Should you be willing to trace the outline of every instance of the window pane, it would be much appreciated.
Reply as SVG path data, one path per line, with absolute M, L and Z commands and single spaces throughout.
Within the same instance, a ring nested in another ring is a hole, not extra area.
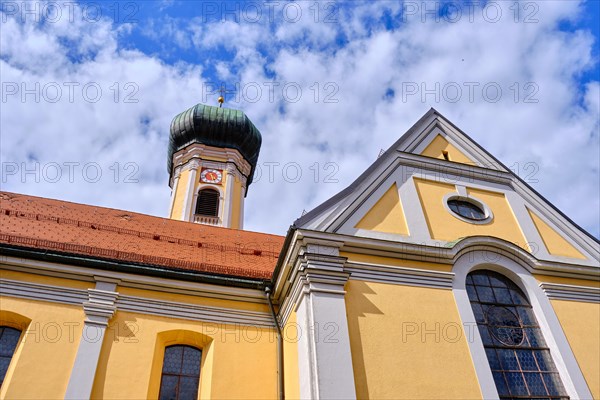
M 477 286 L 476 288 L 479 298 L 480 302 L 496 303 L 491 287 L 483 286 Z
M 473 311 L 477 322 L 485 322 L 485 319 L 484 314 L 482 308 L 480 304 L 473 304 Z
M 538 364 L 541 371 L 554 371 L 554 366 L 550 356 L 550 352 L 547 350 L 539 350 L 535 351 L 535 356 Z
M 3 327 L 0 333 L 0 356 L 12 357 L 18 343 L 21 332 L 15 329 L 7 327 Z
M 183 377 L 180 379 L 179 392 L 179 400 L 195 399 L 197 398 L 198 388 L 198 377 Z
M 4 327 L 0 327 L 0 386 L 4 380 L 7 370 L 17 345 L 20 337 L 21 331 L 10 327 L 2 326 Z
M 557 373 L 551 374 L 543 374 L 543 379 L 545 383 L 550 395 L 567 395 Z
M 541 330 L 540 329 L 532 328 L 524 328 L 525 331 L 531 347 L 545 347 L 545 342 L 541 334 Z
M 2 383 L 4 378 L 11 360 L 10 358 L 4 357 L 0 357 L 0 386 Z
M 523 325 L 534 325 L 534 321 L 533 312 L 531 308 L 525 307 L 517 307 L 518 313 Z
M 514 288 L 510 290 L 510 291 L 514 304 L 523 305 L 529 305 L 529 303 L 525 297 L 520 291 L 521 290 L 515 290 Z
M 189 399 L 195 399 L 197 396 L 200 376 L 201 350 L 190 346 L 179 345 L 170 346 L 165 349 L 165 356 L 163 366 L 163 371 L 161 385 L 161 399 L 169 399 L 171 398 L 180 400 Z
M 483 273 L 478 273 L 476 272 L 472 275 L 474 283 L 477 285 L 485 285 L 489 286 L 490 285 L 489 280 L 487 274 Z
M 508 395 L 510 394 L 503 375 L 501 372 L 494 372 L 493 374 L 494 380 L 496 384 L 497 389 L 500 396 L 504 395 Z
M 522 370 L 529 371 L 537 371 L 538 369 L 535 359 L 533 351 L 529 350 L 517 350 L 516 353 Z
M 510 390 L 512 395 L 529 395 L 522 375 L 520 372 L 509 372 L 505 374 L 508 384 Z
M 163 366 L 163 373 L 170 373 L 177 374 L 181 372 L 182 357 L 183 351 L 183 346 L 172 346 L 166 348 L 165 352 L 165 356 Z
M 169 375 L 163 375 L 161 384 L 160 395 L 160 400 L 177 400 L 177 395 L 178 377 Z
M 539 373 L 524 373 L 525 378 L 531 395 L 546 395 L 546 390 L 543 382 L 541 377 Z
M 466 288 L 468 296 L 471 301 L 478 301 L 477 292 L 476 294 L 475 288 L 474 286 L 468 285 L 467 284 Z
M 491 370 L 498 370 L 502 369 L 498 358 L 496 352 L 496 350 L 492 348 L 488 348 L 486 349 L 486 353 L 490 366 Z
M 200 365 L 201 353 L 198 349 L 195 349 L 190 347 L 186 347 L 184 351 L 182 375 L 188 375 L 199 376 L 200 369 Z
M 500 278 L 496 275 L 490 274 L 489 278 L 490 280 L 491 285 L 496 287 L 507 288 L 508 286 L 505 280 L 504 280 Z
M 512 299 L 511 297 L 508 289 L 495 287 L 493 289 L 497 302 L 503 304 L 512 304 Z
M 515 371 L 519 370 L 519 366 L 517 362 L 517 359 L 515 355 L 515 351 L 511 349 L 498 349 L 498 355 L 500 359 L 501 365 L 504 370 L 508 370 Z

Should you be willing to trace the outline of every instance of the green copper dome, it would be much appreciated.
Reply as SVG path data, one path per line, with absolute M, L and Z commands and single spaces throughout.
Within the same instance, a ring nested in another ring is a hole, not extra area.
M 176 116 L 171 123 L 168 153 L 168 171 L 172 174 L 173 164 L 172 166 L 173 155 L 190 144 L 198 143 L 214 147 L 236 149 L 252 167 L 248 181 L 248 185 L 252 182 L 252 178 L 258 157 L 262 140 L 260 132 L 243 112 L 238 110 L 198 104 Z

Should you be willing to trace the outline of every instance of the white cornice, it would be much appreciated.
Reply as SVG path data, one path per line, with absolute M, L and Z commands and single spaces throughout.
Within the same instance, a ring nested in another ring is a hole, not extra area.
M 561 300 L 580 301 L 596 303 L 600 303 L 600 288 L 596 287 L 548 283 L 540 283 L 540 286 L 549 298 L 553 300 Z
M 12 257 L 1 256 L 0 261 L 1 268 L 16 271 L 88 282 L 93 282 L 103 279 L 114 279 L 119 280 L 119 287 L 142 289 L 160 292 L 222 299 L 227 300 L 267 304 L 263 290 L 240 288 L 234 287 L 164 278 L 113 271 L 108 271 L 91 268 Z

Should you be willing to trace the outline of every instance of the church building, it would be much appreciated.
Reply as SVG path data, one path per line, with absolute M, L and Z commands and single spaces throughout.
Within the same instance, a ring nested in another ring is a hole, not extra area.
M 199 104 L 175 116 L 171 125 L 167 163 L 171 193 L 169 218 L 0 191 L 0 399 L 600 399 L 600 242 L 581 228 L 436 110 L 428 111 L 348 187 L 297 220 L 280 236 L 244 230 L 244 201 L 250 190 L 262 143 L 261 133 L 243 111 Z

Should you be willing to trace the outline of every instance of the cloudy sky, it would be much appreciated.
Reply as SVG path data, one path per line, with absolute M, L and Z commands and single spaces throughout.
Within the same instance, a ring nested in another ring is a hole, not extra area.
M 600 234 L 599 171 L 599 111 L 600 103 L 598 1 L 449 1 L 256 2 L 179 1 L 59 2 L 1 2 L 0 68 L 2 85 L 1 132 L 2 189 L 16 192 L 166 216 L 170 197 L 166 160 L 169 125 L 174 115 L 199 102 L 216 105 L 216 88 L 225 84 L 228 106 L 243 109 L 264 135 L 258 173 L 246 199 L 246 229 L 284 234 L 293 220 L 344 188 L 432 106 L 440 111 L 595 237 Z

